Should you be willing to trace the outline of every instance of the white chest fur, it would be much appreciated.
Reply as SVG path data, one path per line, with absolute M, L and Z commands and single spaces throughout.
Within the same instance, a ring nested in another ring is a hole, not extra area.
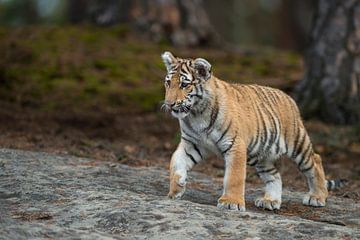
M 211 153 L 221 156 L 221 145 L 226 143 L 226 137 L 221 143 L 217 142 L 221 136 L 222 132 L 221 128 L 222 124 L 221 120 L 221 116 L 218 117 L 215 123 L 211 126 L 209 125 L 209 121 L 206 120 L 206 117 L 195 117 L 184 119 L 179 120 L 182 136 L 189 137 L 208 154 Z

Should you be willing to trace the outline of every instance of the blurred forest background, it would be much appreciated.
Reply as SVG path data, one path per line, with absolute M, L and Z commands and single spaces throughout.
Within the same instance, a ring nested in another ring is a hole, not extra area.
M 9 0 L 0 0 L 0 147 L 45 151 L 89 157 L 139 166 L 168 166 L 170 157 L 179 140 L 177 121 L 158 110 L 164 93 L 163 84 L 165 69 L 159 55 L 167 49 L 181 57 L 203 57 L 211 62 L 216 76 L 229 82 L 262 84 L 282 89 L 296 99 L 306 120 L 305 124 L 313 140 L 316 151 L 322 154 L 328 177 L 342 177 L 354 180 L 352 196 L 359 199 L 360 168 L 358 164 L 360 156 L 360 0 L 229 0 L 225 1 L 207 0 Z M 216 177 L 223 177 L 223 162 L 212 158 L 208 163 L 201 164 L 195 168 Z M 281 172 L 287 182 L 303 187 L 300 175 L 291 164 L 281 162 Z M 249 181 L 258 181 L 250 170 Z

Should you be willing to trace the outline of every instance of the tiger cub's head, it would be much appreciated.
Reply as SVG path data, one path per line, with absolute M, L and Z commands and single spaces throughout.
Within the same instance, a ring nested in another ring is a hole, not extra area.
M 167 71 L 164 84 L 165 84 L 165 96 L 164 107 L 169 110 L 171 110 L 171 114 L 175 117 L 179 118 L 183 118 L 188 115 L 193 107 L 203 99 L 204 91 L 203 86 L 207 80 L 211 79 L 211 64 L 206 60 L 202 58 L 192 59 L 183 59 L 175 57 L 169 52 L 163 52 L 162 57 L 165 64 Z

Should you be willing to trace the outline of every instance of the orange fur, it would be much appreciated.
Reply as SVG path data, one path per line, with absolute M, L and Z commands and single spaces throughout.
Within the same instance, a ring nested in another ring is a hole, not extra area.
M 326 188 L 326 180 L 320 156 L 314 153 L 310 139 L 303 125 L 298 108 L 293 100 L 287 95 L 281 91 L 273 88 L 255 85 L 229 84 L 217 78 L 211 73 L 211 69 L 204 60 L 181 59 L 173 57 L 169 52 L 167 57 L 164 61 L 171 75 L 165 84 L 165 103 L 169 106 L 181 106 L 191 94 L 199 94 L 200 84 L 203 96 L 198 97 L 198 104 L 194 104 L 183 118 L 178 117 L 182 123 L 182 136 L 193 139 L 193 146 L 180 143 L 179 149 L 187 145 L 188 151 L 193 151 L 193 155 L 186 152 L 180 155 L 188 158 L 188 164 L 195 160 L 193 156 L 202 155 L 199 149 L 194 150 L 195 144 L 214 146 L 212 150 L 226 160 L 226 169 L 223 195 L 219 200 L 219 204 L 236 204 L 245 207 L 244 195 L 246 172 L 246 163 L 257 166 L 258 173 L 276 175 L 277 171 L 273 166 L 271 156 L 279 157 L 283 155 L 287 155 L 298 164 L 300 170 L 307 176 L 310 189 L 309 205 L 324 205 L 328 192 Z M 179 157 L 174 155 L 171 162 L 170 173 L 170 189 L 169 196 L 174 197 L 178 192 L 184 190 L 178 185 L 179 177 L 176 173 L 175 163 Z M 192 84 L 182 87 L 181 74 L 188 74 Z M 282 202 L 278 199 L 272 199 L 271 193 L 266 192 L 263 201 Z M 202 113 L 201 111 L 204 97 L 207 102 Z M 186 136 L 185 125 L 187 132 L 191 131 L 193 136 Z M 209 77 L 205 77 L 204 70 L 209 71 Z M 198 142 L 195 136 L 200 136 Z M 200 68 L 196 65 L 199 60 Z M 203 116 L 203 121 L 199 116 Z

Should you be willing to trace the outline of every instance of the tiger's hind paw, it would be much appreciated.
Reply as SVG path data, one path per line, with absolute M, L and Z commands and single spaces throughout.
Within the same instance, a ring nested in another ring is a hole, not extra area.
M 326 198 L 317 196 L 316 195 L 308 194 L 303 198 L 303 205 L 305 205 L 317 207 L 324 207 L 326 204 Z
M 274 200 L 263 198 L 263 197 L 255 200 L 255 206 L 261 208 L 269 210 L 276 210 L 280 209 L 281 203 L 282 202 L 278 200 Z

